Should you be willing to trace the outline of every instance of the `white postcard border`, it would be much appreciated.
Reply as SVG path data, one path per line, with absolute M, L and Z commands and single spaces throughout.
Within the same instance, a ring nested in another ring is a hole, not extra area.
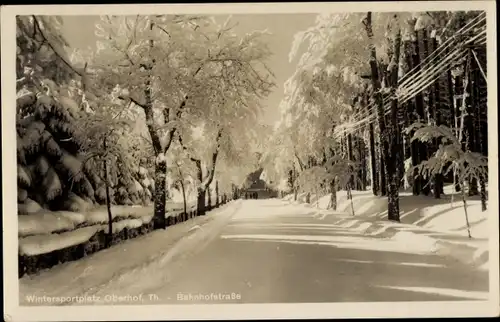
M 463 317 L 498 316 L 500 307 L 499 288 L 499 248 L 498 189 L 498 155 L 497 98 L 496 7 L 494 1 L 401 1 L 395 2 L 278 3 L 224 4 L 168 4 L 130 5 L 83 5 L 5 6 L 1 7 L 2 79 L 2 164 L 3 208 L 4 299 L 4 321 L 19 321 L 148 320 L 219 319 L 267 319 L 385 317 Z M 485 10 L 487 14 L 488 115 L 489 147 L 489 195 L 488 208 L 491 232 L 490 239 L 490 297 L 489 301 L 451 302 L 404 302 L 308 304 L 245 304 L 171 305 L 134 306 L 130 305 L 108 306 L 32 307 L 19 306 L 19 281 L 17 271 L 17 255 L 18 241 L 17 237 L 16 156 L 15 123 L 15 65 L 15 16 L 28 14 L 75 15 L 123 14 L 174 13 L 236 14 L 299 13 L 382 11 L 431 11 L 435 10 Z

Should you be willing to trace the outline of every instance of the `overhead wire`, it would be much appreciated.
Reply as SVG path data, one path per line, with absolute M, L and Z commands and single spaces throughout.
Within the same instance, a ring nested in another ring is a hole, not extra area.
M 404 86 L 407 81 L 406 79 L 411 76 L 415 72 L 419 72 L 424 64 L 426 64 L 431 60 L 437 58 L 434 56 L 437 56 L 447 49 L 457 41 L 459 37 L 466 33 L 470 31 L 478 25 L 486 21 L 486 14 L 483 12 L 473 19 L 467 24 L 456 32 L 453 36 L 447 39 L 435 50 L 428 56 L 423 59 L 418 65 L 414 67 L 403 76 L 400 80 L 400 84 Z
M 385 115 L 389 113 L 391 105 L 389 104 L 392 99 L 398 99 L 399 104 L 403 104 L 417 95 L 428 87 L 438 79 L 442 73 L 451 68 L 451 62 L 467 52 L 466 46 L 474 43 L 475 46 L 482 45 L 486 42 L 486 35 L 485 24 L 480 27 L 480 32 L 470 38 L 463 41 L 459 44 L 455 44 L 452 40 L 462 39 L 464 35 L 456 35 L 449 38 L 448 44 L 444 43 L 434 51 L 427 57 L 425 65 L 420 64 L 416 66 L 425 66 L 415 73 L 404 82 L 398 86 L 398 92 L 404 94 L 398 97 L 393 95 L 385 98 L 383 103 Z M 377 117 L 373 111 L 374 101 L 364 107 L 361 111 L 356 113 L 353 118 L 363 117 L 359 120 L 338 126 L 340 131 L 344 133 L 347 131 L 350 133 L 364 126 L 366 122 L 370 122 Z M 467 33 L 484 21 L 484 17 L 480 14 L 477 18 L 461 29 L 462 33 Z M 438 54 L 453 44 L 461 46 L 450 53 L 445 57 L 438 60 Z M 404 84 L 411 84 L 410 88 L 404 88 Z M 435 62 L 439 62 L 436 67 Z
M 429 72 L 429 68 L 428 68 L 425 70 L 422 68 L 419 72 L 420 75 L 424 75 L 424 76 Z M 429 67 L 429 66 L 433 65 L 433 62 L 430 61 L 426 63 L 425 67 Z M 443 48 L 443 45 L 441 45 L 437 50 L 433 51 L 431 55 L 436 53 L 436 52 Z M 471 25 L 469 29 L 466 30 L 466 32 L 468 32 L 477 25 L 475 24 L 473 25 Z M 399 86 L 398 84 L 399 91 L 400 90 L 403 88 L 404 88 L 404 82 L 402 85 L 401 82 Z M 415 74 L 410 78 L 409 77 L 408 81 L 415 80 Z M 356 118 L 364 112 L 359 112 L 360 114 L 353 116 Z M 453 39 L 457 39 L 459 37 L 452 37 Z M 372 107 L 373 103 L 368 106 L 371 107 Z M 451 53 L 453 54 L 457 53 L 455 52 L 457 51 L 453 52 Z M 449 56 L 451 54 L 448 54 L 448 58 Z M 455 43 L 451 43 L 449 44 L 453 44 Z M 434 58 L 434 62 L 436 61 Z M 482 32 L 481 35 L 483 34 Z M 385 108 L 388 109 L 390 108 Z M 366 112 L 365 115 L 366 117 Z

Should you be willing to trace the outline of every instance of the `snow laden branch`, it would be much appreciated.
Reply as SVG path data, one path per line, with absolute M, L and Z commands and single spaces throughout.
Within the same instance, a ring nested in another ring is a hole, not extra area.
M 222 126 L 217 128 L 219 128 L 215 139 L 215 147 L 211 155 L 209 163 L 207 167 L 207 173 L 204 175 L 203 171 L 202 160 L 201 158 L 194 157 L 193 154 L 183 143 L 182 137 L 179 135 L 178 139 L 179 143 L 184 151 L 187 155 L 190 160 L 194 163 L 196 170 L 196 177 L 198 181 L 198 196 L 197 209 L 200 214 L 205 214 L 205 198 L 207 190 L 212 182 L 215 174 L 217 161 L 220 151 L 220 142 L 223 132 Z
M 190 160 L 194 163 L 198 171 L 197 176 L 200 186 L 201 190 L 206 190 L 208 186 L 212 183 L 214 177 L 217 161 L 220 151 L 220 143 L 223 132 L 223 128 L 220 126 L 216 136 L 215 143 L 215 148 L 211 155 L 209 163 L 207 167 L 207 171 L 206 175 L 203 175 L 202 159 L 192 156 L 194 155 L 183 143 L 182 137 L 179 134 L 178 139 L 179 143 L 187 155 Z
M 198 150 L 191 145 L 191 130 L 204 122 L 237 123 L 243 115 L 256 112 L 259 99 L 267 96 L 274 85 L 271 72 L 264 61 L 272 54 L 263 39 L 265 32 L 255 32 L 242 36 L 237 35 L 228 24 L 219 27 L 211 17 L 183 15 L 129 16 L 104 16 L 95 28 L 101 40 L 92 64 L 94 87 L 104 89 L 118 88 L 122 90 L 118 97 L 133 103 L 131 108 L 142 112 L 144 128 L 150 136 L 156 159 L 156 174 L 155 225 L 164 226 L 164 181 L 167 164 L 166 154 L 171 148 L 176 136 L 188 139 L 191 156 L 198 168 L 202 169 L 205 155 L 192 152 Z M 221 142 L 222 132 L 216 136 L 214 154 L 206 158 L 208 163 L 207 177 L 200 180 L 201 186 L 208 187 L 213 179 Z
M 472 180 L 485 180 L 488 176 L 488 158 L 480 153 L 470 151 L 463 146 L 460 140 L 456 135 L 453 130 L 445 126 L 426 125 L 418 123 L 405 130 L 409 132 L 417 128 L 413 135 L 412 140 L 418 140 L 424 142 L 430 142 L 434 139 L 438 139 L 441 142 L 437 150 L 428 159 L 413 167 L 409 168 L 406 175 L 413 175 L 414 170 L 423 178 L 431 178 L 437 175 L 446 175 L 453 171 L 454 176 L 458 182 L 460 187 L 469 237 L 471 238 L 471 235 L 467 211 L 466 182 L 472 182 Z M 462 135 L 458 134 L 459 138 Z

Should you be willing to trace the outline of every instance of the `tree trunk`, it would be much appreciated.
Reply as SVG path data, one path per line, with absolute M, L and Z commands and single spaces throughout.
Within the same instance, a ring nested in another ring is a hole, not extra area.
M 154 208 L 154 214 L 153 221 L 154 229 L 165 229 L 166 227 L 165 211 L 166 203 L 166 178 L 167 166 L 165 156 L 166 151 L 163 147 L 156 127 L 155 128 L 153 105 L 151 75 L 146 81 L 144 85 L 145 105 L 141 106 L 145 113 L 146 123 L 155 152 L 156 159 L 155 164 L 155 185 Z M 155 63 L 154 58 L 146 69 L 151 70 Z M 149 45 L 151 49 L 153 47 L 154 41 L 150 38 Z M 149 27 L 151 31 L 154 24 L 150 23 Z
M 479 194 L 478 187 L 478 183 L 476 178 L 471 178 L 468 182 L 469 189 L 468 191 L 468 195 L 471 196 L 475 196 Z
M 340 153 L 343 158 L 345 155 L 345 139 L 343 134 L 340 138 Z
M 418 166 L 418 155 L 417 140 L 411 141 L 414 132 L 413 131 L 405 135 L 405 144 L 407 148 L 405 152 L 405 159 L 410 158 L 412 167 Z M 409 39 L 404 41 L 404 51 L 406 66 L 408 71 L 412 71 L 415 66 L 414 63 L 417 59 L 415 53 L 416 50 L 415 43 Z M 417 118 L 416 108 L 414 100 L 409 100 L 406 104 L 406 111 L 405 116 L 406 122 L 405 126 L 409 126 L 415 122 Z M 413 172 L 407 174 L 408 180 L 412 187 L 412 192 L 414 196 L 420 194 L 420 181 L 418 177 L 418 171 L 414 170 Z M 411 27 L 414 34 L 414 22 L 410 21 Z
M 477 90 L 477 86 L 475 74 L 474 70 L 475 60 L 472 60 L 472 64 L 469 77 L 470 81 L 468 90 L 466 92 L 471 94 L 468 98 L 467 110 L 466 123 L 466 139 L 469 151 L 476 152 L 481 152 L 477 148 L 477 142 L 476 134 L 477 132 L 474 128 L 475 123 L 477 122 L 477 109 L 476 105 L 478 100 L 476 96 Z M 479 194 L 478 187 L 478 183 L 476 178 L 471 178 L 468 183 L 469 183 L 469 196 L 474 196 Z
M 459 120 L 462 116 L 459 105 L 459 98 L 462 93 L 463 95 L 463 89 L 461 85 L 460 79 L 458 76 L 453 77 L 454 81 L 454 87 L 453 106 L 455 118 L 454 121 L 454 126 L 458 137 L 459 125 Z M 458 175 L 454 172 L 455 191 L 460 192 L 462 187 L 460 183 L 460 181 Z
M 207 207 L 210 211 L 212 205 L 212 201 L 211 188 L 208 186 L 206 190 L 207 196 Z
M 415 103 L 411 102 L 412 112 L 409 117 L 413 116 L 411 122 L 420 121 L 422 120 L 423 101 L 422 97 L 419 92 L 415 97 L 414 102 Z M 416 167 L 420 162 L 420 146 L 422 143 L 417 140 L 412 140 L 414 141 L 410 141 L 411 161 L 412 167 Z M 422 180 L 419 174 L 417 169 L 415 169 L 412 174 L 412 192 L 414 196 L 420 195 L 422 188 Z M 412 62 L 411 66 L 413 67 L 418 65 L 420 60 L 418 55 L 416 52 L 419 50 L 415 42 L 413 45 L 414 52 L 412 56 Z M 414 132 L 412 131 L 409 135 L 410 139 L 412 137 Z
M 369 137 L 370 161 L 371 179 L 372 191 L 374 195 L 378 195 L 379 193 L 379 181 L 377 169 L 376 158 L 375 147 L 375 143 L 373 129 L 373 124 L 369 123 Z
M 160 154 L 160 157 L 157 155 L 155 166 L 155 184 L 154 207 L 154 214 L 153 221 L 154 229 L 166 229 L 165 209 L 166 205 L 166 174 L 167 168 L 166 161 L 162 154 Z
M 205 215 L 206 211 L 205 207 L 206 191 L 200 188 L 198 188 L 197 199 L 197 214 L 198 216 L 202 216 Z
M 458 80 L 452 76 L 451 70 L 448 70 L 446 74 L 447 80 L 447 86 L 449 105 L 450 116 L 449 120 L 449 124 L 450 128 L 454 128 L 456 134 L 458 116 L 457 111 L 455 95 L 457 95 L 456 90 L 458 86 Z M 458 193 L 460 190 L 460 186 L 458 182 L 458 178 L 454 171 L 452 175 L 454 184 L 454 190 Z M 445 53 L 448 54 L 449 50 Z
M 440 83 L 439 79 L 434 82 L 433 87 L 434 105 L 432 109 L 432 117 L 436 126 L 442 125 L 441 116 L 441 102 Z M 434 176 L 433 180 L 433 188 L 434 198 L 440 199 L 443 188 L 443 177 L 441 173 L 439 173 Z M 438 44 L 435 35 L 431 39 L 431 52 L 437 49 Z M 433 142 L 435 152 L 439 149 L 439 140 L 435 139 Z M 437 55 L 436 59 L 440 59 L 440 55 Z
M 288 172 L 287 183 L 289 190 L 287 191 L 291 191 L 293 194 L 294 188 L 294 173 L 293 166 Z
M 293 179 L 292 184 L 292 188 L 294 195 L 294 201 L 297 201 L 298 194 L 297 179 L 297 173 L 294 165 L 292 171 L 292 177 Z
M 452 74 L 450 69 L 446 73 L 447 90 L 448 98 L 448 107 L 450 112 L 450 116 L 448 120 L 449 126 L 450 128 L 454 128 L 456 124 L 456 117 L 454 93 L 454 87 Z M 448 50 L 447 49 L 446 54 L 448 54 Z
M 348 184 L 347 192 L 348 198 L 350 201 L 351 209 L 353 217 L 354 215 L 355 217 L 355 212 L 353 202 L 352 194 L 352 190 L 350 184 Z
M 233 183 L 232 185 L 232 199 L 234 200 L 238 199 L 237 194 L 237 189 L 235 185 Z
M 482 211 L 486 211 L 487 210 L 487 206 L 486 199 L 487 201 L 486 189 L 486 185 L 485 180 L 483 176 L 480 176 L 480 193 L 481 201 Z
M 185 189 L 183 174 L 181 169 L 178 163 L 176 161 L 177 170 L 178 168 L 178 173 L 180 178 L 179 183 L 180 183 L 183 200 L 183 205 L 184 213 L 186 216 L 187 212 L 187 203 Z
M 412 144 L 412 166 L 417 166 L 422 161 L 427 160 L 427 153 L 425 144 L 415 139 Z M 415 39 L 413 42 L 413 48 L 414 50 L 412 60 L 414 67 L 419 66 L 420 62 L 421 43 L 422 37 L 420 32 L 415 32 Z M 415 95 L 415 106 L 417 121 L 421 122 L 425 122 L 424 109 L 424 103 L 423 96 L 421 92 Z M 423 192 L 425 195 L 424 188 L 424 183 L 422 177 L 418 174 L 418 170 L 414 170 L 414 179 L 413 194 L 418 195 Z
M 422 189 L 421 184 L 422 181 L 420 177 L 417 169 L 416 168 L 413 172 L 412 177 L 413 177 L 412 190 L 413 195 L 415 196 L 420 194 Z M 415 142 L 418 140 L 414 140 L 414 141 L 410 143 L 411 147 L 411 156 L 412 166 L 414 167 L 418 165 L 419 163 L 419 142 Z
M 359 173 L 360 181 L 359 190 L 364 191 L 366 190 L 367 182 L 367 172 L 366 155 L 365 150 L 366 152 L 365 144 L 363 138 L 358 137 L 358 154 L 360 159 L 359 161 L 361 166 L 360 167 Z
M 384 155 L 387 154 L 382 151 L 383 149 L 380 142 L 379 143 L 379 169 L 378 174 L 379 172 L 380 191 L 380 195 L 382 196 L 386 196 L 387 194 L 387 189 L 386 170 L 386 163 L 384 159 Z M 382 139 L 381 137 L 380 140 Z
M 185 186 L 183 180 L 180 181 L 180 182 L 182 194 L 183 200 L 183 204 L 184 214 L 187 214 L 187 203 L 185 190 Z
M 461 108 L 460 113 L 461 111 L 460 120 L 460 126 L 458 130 L 458 141 L 461 142 L 463 141 L 464 134 L 466 134 L 465 122 L 465 118 L 467 110 L 467 91 L 469 87 L 469 75 L 470 77 L 469 71 L 471 59 L 471 54 L 469 51 L 468 55 L 466 65 L 464 69 L 463 86 L 463 92 Z M 465 215 L 468 232 L 468 237 L 471 239 L 470 226 L 468 218 L 467 203 L 467 199 L 465 189 L 465 182 L 461 180 L 459 183 L 461 192 Z M 463 148 L 466 152 L 468 147 L 466 143 Z
M 110 195 L 109 184 L 109 178 L 108 174 L 107 159 L 105 159 L 104 162 L 105 185 L 106 197 L 106 202 L 108 217 L 108 234 L 107 232 L 106 237 L 105 244 L 106 248 L 111 246 L 113 233 L 113 228 L 112 224 L 113 220 L 111 209 Z M 104 139 L 104 148 L 106 151 L 106 139 Z
M 468 216 L 467 203 L 467 198 L 466 196 L 464 184 L 461 184 L 460 182 L 461 188 L 461 192 L 463 205 L 466 222 L 468 235 L 469 238 L 472 238 L 471 233 L 469 220 Z
M 379 195 L 379 181 L 376 162 L 375 142 L 374 133 L 374 128 L 371 122 L 368 124 L 369 140 L 370 159 L 371 175 L 371 181 L 372 191 L 374 195 Z M 366 94 L 364 98 L 365 111 L 368 111 L 368 98 Z
M 331 194 L 330 203 L 331 209 L 336 210 L 337 210 L 337 203 L 336 186 L 335 179 L 332 179 L 330 183 L 330 188 Z
M 398 74 L 401 39 L 401 35 L 400 30 L 398 30 L 394 40 L 393 57 L 391 65 L 390 75 L 391 105 L 390 113 L 391 119 L 390 125 L 388 128 L 388 137 L 390 153 L 393 158 L 388 158 L 387 173 L 389 181 L 388 190 L 388 220 L 400 222 L 399 211 L 399 182 L 398 163 L 399 159 L 397 156 L 399 151 L 398 126 L 398 102 L 395 96 L 398 82 Z
M 428 44 L 427 29 L 422 29 L 417 31 L 419 52 L 421 61 L 428 56 Z M 424 123 L 428 123 L 429 107 L 429 102 L 426 103 L 423 97 L 427 92 L 429 100 L 432 100 L 432 93 L 428 90 L 424 90 L 422 98 L 422 117 L 421 121 Z M 429 152 L 426 143 L 420 142 L 420 158 L 419 163 L 428 159 L 429 157 Z M 427 197 L 430 193 L 430 178 L 425 178 L 421 177 L 422 183 L 422 193 Z
M 347 145 L 347 157 L 349 161 L 354 161 L 353 155 L 352 136 L 350 133 L 348 134 L 347 135 L 346 141 Z M 349 180 L 349 184 L 352 189 L 354 186 L 354 176 L 353 172 L 350 176 Z
M 387 153 L 389 150 L 387 138 L 385 119 L 385 114 L 382 95 L 380 91 L 381 87 L 379 72 L 377 64 L 376 50 L 373 41 L 372 17 L 371 12 L 368 12 L 364 22 L 367 35 L 370 41 L 370 63 L 372 84 L 374 95 L 380 135 L 381 169 L 381 191 L 384 196 L 386 192 L 385 172 L 388 172 L 385 168 L 387 164 Z
M 218 181 L 216 181 L 215 188 L 216 198 L 216 202 L 215 206 L 218 207 L 219 205 L 219 192 Z
M 475 62 L 474 75 L 473 98 L 474 99 L 473 106 L 476 111 L 476 121 L 475 125 L 476 135 L 476 151 L 483 154 L 483 155 L 487 155 L 484 150 L 485 138 L 483 135 L 482 126 L 482 116 L 481 91 L 484 86 L 484 82 L 482 76 L 478 70 L 480 67 L 478 62 Z M 486 181 L 483 175 L 479 176 L 480 194 L 482 211 L 487 211 L 486 197 Z M 484 93 L 486 97 L 487 93 Z

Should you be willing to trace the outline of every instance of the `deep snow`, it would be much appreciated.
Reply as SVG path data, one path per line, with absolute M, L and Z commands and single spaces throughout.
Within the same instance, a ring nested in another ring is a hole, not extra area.
M 482 211 L 479 197 L 469 197 L 467 204 L 468 215 L 471 228 L 472 239 L 468 238 L 467 228 L 462 201 L 459 193 L 454 192 L 452 185 L 446 185 L 441 199 L 436 199 L 431 196 L 413 196 L 411 192 L 405 191 L 400 191 L 400 223 L 392 222 L 387 220 L 387 198 L 374 196 L 369 187 L 364 191 L 352 191 L 352 201 L 354 209 L 354 216 L 352 212 L 351 202 L 347 197 L 346 191 L 338 191 L 337 196 L 337 211 L 327 209 L 330 201 L 330 194 L 323 196 L 318 199 L 316 195 L 310 195 L 311 204 L 305 204 L 305 194 L 300 194 L 295 202 L 293 195 L 287 195 L 283 199 L 291 205 L 305 207 L 314 211 L 313 216 L 328 222 L 332 222 L 346 228 L 351 228 L 364 233 L 365 236 L 388 238 L 398 240 L 400 244 L 410 247 L 416 242 L 427 245 L 434 251 L 446 255 L 450 255 L 484 270 L 488 270 L 488 257 L 490 228 L 488 224 L 488 216 L 496 215 L 489 209 Z
M 28 215 L 18 215 L 19 254 L 31 256 L 47 253 L 56 250 L 77 245 L 86 242 L 96 233 L 100 231 L 109 232 L 108 219 L 108 214 L 106 206 L 101 206 L 84 213 L 80 213 L 65 211 L 59 211 L 53 212 L 42 210 L 41 212 Z M 153 208 L 150 206 L 111 206 L 112 219 L 119 218 L 112 226 L 113 233 L 117 233 L 126 228 L 130 229 L 137 228 L 150 222 L 153 217 Z M 166 217 L 174 216 L 183 210 L 183 204 L 169 202 L 166 207 Z M 187 211 L 194 210 L 194 205 L 188 205 Z
M 465 235 L 467 235 L 464 211 L 460 195 L 454 191 L 451 185 L 444 186 L 444 195 L 439 199 L 434 199 L 433 196 L 413 196 L 411 192 L 405 191 L 401 191 L 399 195 L 400 199 L 400 215 L 401 223 L 414 225 L 436 231 Z M 366 191 L 352 191 L 355 213 L 355 217 L 367 218 L 379 220 L 386 220 L 387 216 L 387 199 L 382 197 L 373 196 L 369 186 Z M 476 238 L 488 238 L 490 231 L 487 218 L 491 211 L 481 211 L 481 203 L 478 196 L 469 197 L 467 210 L 468 208 L 469 221 L 471 225 L 472 236 Z M 336 213 L 352 214 L 350 202 L 345 191 L 341 191 L 337 193 L 338 205 Z M 319 198 L 319 203 L 315 195 L 311 195 L 311 206 L 326 210 L 331 196 L 328 194 Z M 298 200 L 300 204 L 305 202 L 305 195 L 301 194 Z M 293 195 L 287 195 L 284 200 L 293 201 Z

